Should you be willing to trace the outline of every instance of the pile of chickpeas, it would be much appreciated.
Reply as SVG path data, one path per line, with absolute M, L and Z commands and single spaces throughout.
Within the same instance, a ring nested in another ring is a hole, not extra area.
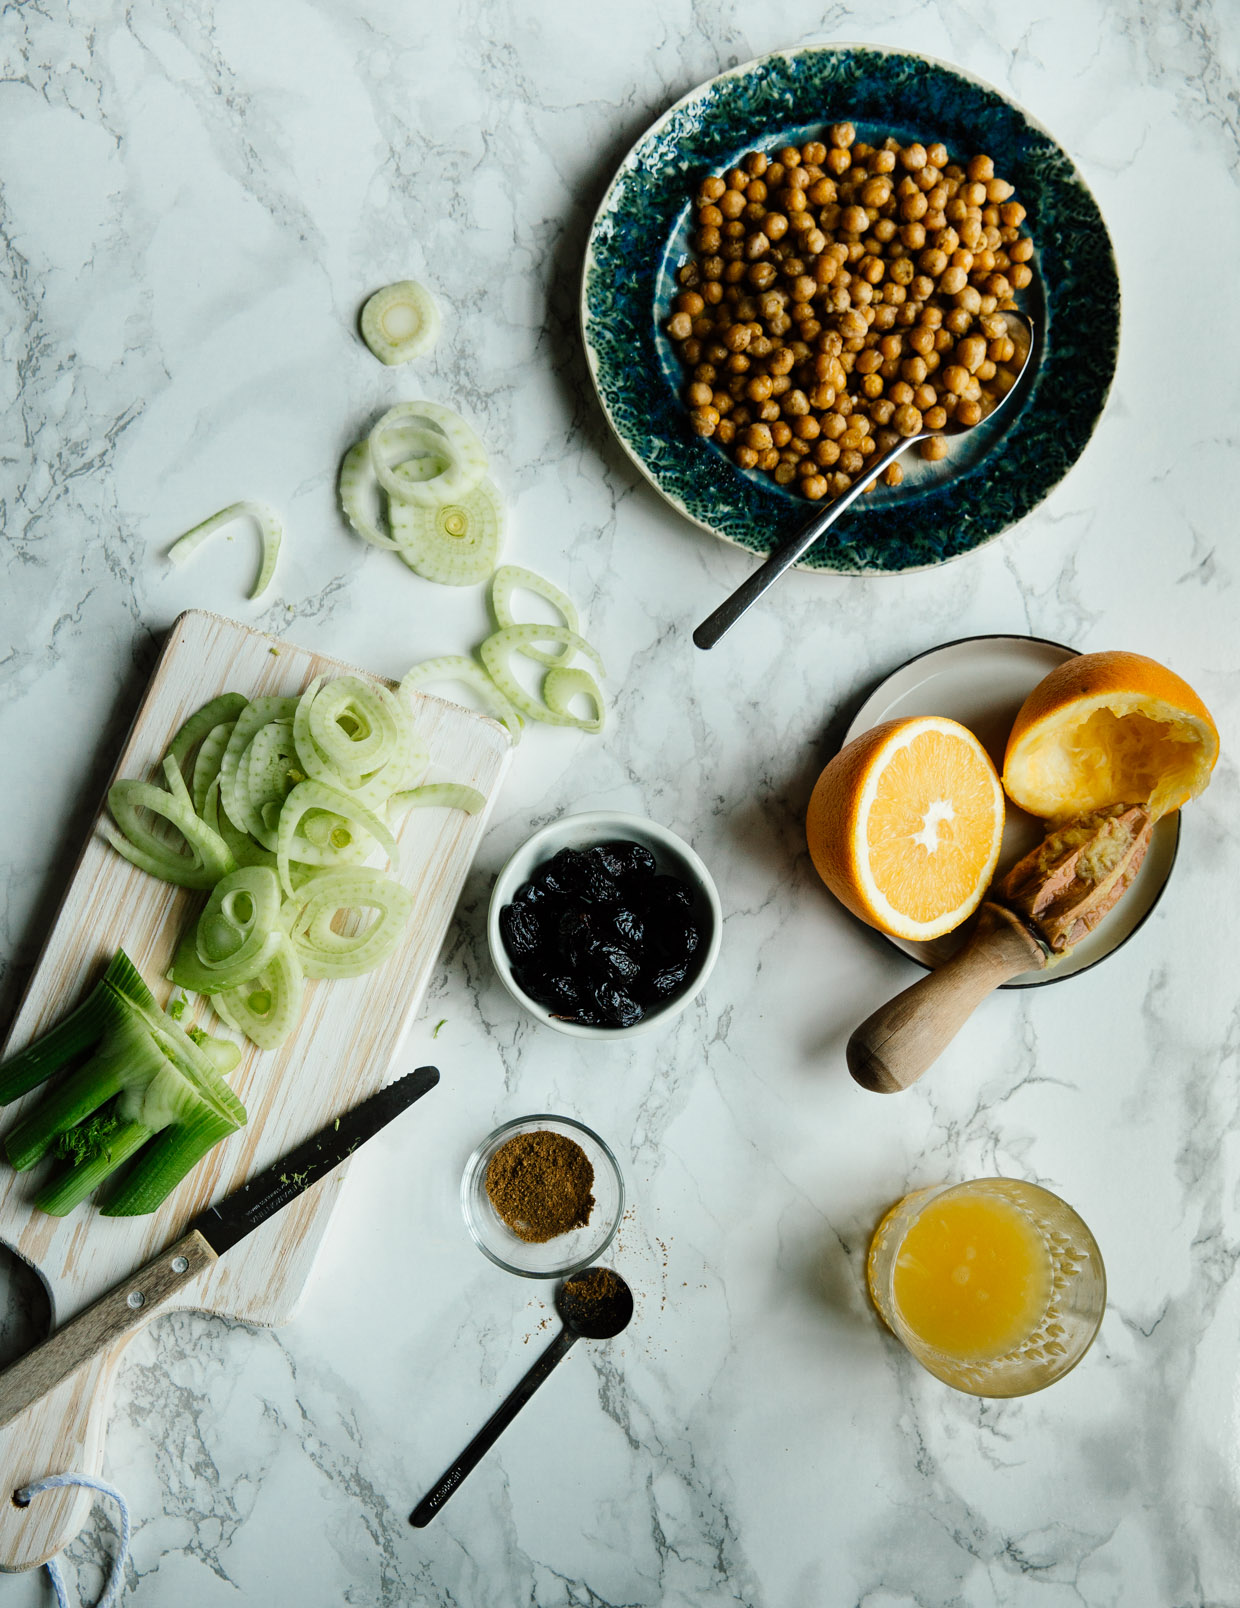
M 1026 212 L 985 154 L 955 164 L 942 143 L 874 146 L 858 141 L 852 123 L 830 127 L 826 140 L 751 153 L 723 176 L 708 177 L 697 192 L 693 256 L 677 270 L 679 287 L 666 328 L 690 377 L 684 393 L 695 432 L 720 443 L 742 468 L 761 471 L 814 501 L 838 497 L 862 476 L 867 458 L 921 432 L 977 423 L 1015 382 L 1017 350 L 1002 313 L 1015 308 L 1014 294 L 1030 284 L 1033 242 L 1019 231 Z M 930 434 L 917 449 L 931 463 L 947 455 L 943 435 Z M 896 462 L 880 478 L 894 486 L 904 477 Z

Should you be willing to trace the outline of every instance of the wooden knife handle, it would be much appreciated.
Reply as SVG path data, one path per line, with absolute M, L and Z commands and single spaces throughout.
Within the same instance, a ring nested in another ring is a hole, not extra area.
M 0 1429 L 93 1359 L 105 1354 L 132 1331 L 146 1323 L 164 1301 L 218 1260 L 215 1251 L 199 1232 L 193 1229 L 91 1305 L 0 1375 Z
M 856 1029 L 848 1042 L 846 1054 L 850 1073 L 861 1086 L 874 1092 L 897 1092 L 910 1086 L 930 1067 L 983 998 L 1006 981 L 1024 971 L 1043 968 L 1048 960 L 1047 952 L 1014 914 L 989 900 L 982 905 L 978 922 L 970 939 L 955 956 L 881 1007 Z

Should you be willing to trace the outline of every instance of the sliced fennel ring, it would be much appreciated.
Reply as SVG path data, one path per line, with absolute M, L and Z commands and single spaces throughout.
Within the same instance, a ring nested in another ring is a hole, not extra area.
M 392 497 L 388 511 L 393 537 L 403 560 L 416 573 L 433 582 L 450 585 L 474 585 L 486 579 L 494 569 L 501 545 L 504 525 L 504 507 L 493 481 L 483 478 L 470 492 L 436 506 L 427 506 Z
M 369 434 L 372 463 L 378 479 L 390 496 L 427 507 L 462 497 L 482 480 L 489 466 L 486 452 L 475 432 L 458 413 L 442 404 L 423 400 L 401 403 L 384 414 Z M 427 478 L 416 478 L 401 467 L 412 457 L 432 460 L 441 453 L 444 467 Z M 409 432 L 413 430 L 413 453 L 409 449 Z
M 392 795 L 388 802 L 389 818 L 398 820 L 408 811 L 415 808 L 439 807 L 458 809 L 469 815 L 476 814 L 485 807 L 485 796 L 475 788 L 463 783 L 429 783 Z
M 482 704 L 485 712 L 499 721 L 507 730 L 514 745 L 521 739 L 522 718 L 483 668 L 474 659 L 460 655 L 447 655 L 423 661 L 409 670 L 401 681 L 399 691 L 403 695 L 442 683 L 456 683 L 469 688 Z
M 375 869 L 360 867 L 352 869 L 324 872 L 309 881 L 284 902 L 282 920 L 306 976 L 332 978 L 356 976 L 373 969 L 390 954 L 399 941 L 413 906 L 412 893 L 390 875 Z M 352 932 L 340 932 L 335 922 L 340 912 L 363 912 L 369 910 L 376 913 L 368 925 Z
M 531 624 L 504 628 L 494 633 L 482 643 L 479 651 L 484 667 L 500 691 L 522 715 L 544 723 L 567 726 L 581 726 L 579 717 L 557 710 L 546 701 L 540 702 L 524 689 L 515 678 L 508 662 L 517 651 L 530 657 L 529 647 L 540 642 L 560 643 L 591 660 L 601 678 L 605 673 L 601 658 L 589 642 L 566 627 Z M 574 691 L 588 690 L 575 685 Z
M 293 945 L 282 935 L 274 951 L 263 968 L 247 982 L 210 996 L 212 1008 L 225 1023 L 242 1033 L 261 1049 L 276 1049 L 295 1027 L 300 1016 L 304 990 L 304 975 Z
M 438 307 L 428 291 L 418 282 L 407 280 L 391 284 L 374 293 L 364 305 L 360 320 L 361 333 L 368 348 L 379 361 L 388 366 L 399 365 L 425 353 L 433 347 L 440 331 L 441 321 Z
M 342 461 L 338 482 L 338 493 L 342 510 L 348 523 L 355 533 L 370 544 L 387 550 L 399 550 L 399 544 L 382 531 L 371 510 L 378 488 L 378 481 L 372 464 L 369 437 L 352 446 Z
M 519 623 L 513 614 L 511 603 L 513 592 L 521 588 L 542 598 L 559 612 L 566 628 L 576 634 L 580 629 L 579 615 L 574 603 L 560 588 L 535 572 L 516 565 L 505 565 L 497 568 L 492 578 L 490 601 L 497 626 L 503 630 Z M 557 651 L 550 651 L 527 645 L 523 650 L 529 658 L 547 666 L 566 665 L 572 657 L 572 647 L 563 643 Z
M 291 895 L 294 891 L 290 868 L 290 862 L 322 863 L 316 856 L 337 847 L 345 853 L 351 852 L 359 832 L 382 848 L 394 866 L 399 863 L 399 848 L 386 823 L 358 802 L 337 789 L 315 781 L 306 781 L 297 785 L 288 795 L 281 810 L 278 827 L 277 869 L 284 891 Z M 327 845 L 317 844 L 298 830 L 309 811 L 320 811 L 339 820 L 330 827 Z
M 135 780 L 120 780 L 108 792 L 108 806 L 117 828 L 105 821 L 100 824 L 100 832 L 118 852 L 136 866 L 161 879 L 187 888 L 210 889 L 221 877 L 236 868 L 236 861 L 221 836 L 195 815 L 192 807 L 159 786 Z M 137 813 L 143 808 L 164 818 L 184 837 L 189 853 L 181 852 L 155 833 Z
M 556 667 L 548 670 L 542 689 L 544 701 L 551 711 L 590 733 L 597 733 L 602 729 L 605 719 L 605 705 L 601 691 L 593 676 L 585 669 Z M 576 696 L 584 696 L 593 706 L 593 714 L 589 716 L 574 715 L 570 706 Z
M 266 502 L 244 501 L 230 505 L 214 514 L 181 537 L 168 549 L 167 557 L 176 564 L 183 564 L 209 536 L 219 529 L 239 518 L 249 515 L 258 526 L 261 545 L 260 568 L 249 597 L 254 601 L 266 590 L 273 577 L 283 534 L 283 526 L 275 512 Z

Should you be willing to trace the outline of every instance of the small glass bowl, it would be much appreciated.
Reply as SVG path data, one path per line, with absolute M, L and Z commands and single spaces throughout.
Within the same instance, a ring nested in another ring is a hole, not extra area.
M 562 1279 L 588 1266 L 603 1254 L 614 1238 L 623 1214 L 625 1199 L 623 1180 L 616 1158 L 602 1139 L 582 1124 L 568 1118 L 546 1114 L 536 1114 L 502 1124 L 476 1147 L 465 1166 L 461 1186 L 461 1204 L 466 1226 L 479 1249 L 500 1268 L 525 1278 Z M 594 1168 L 593 1192 L 595 1200 L 588 1225 L 540 1243 L 525 1242 L 510 1230 L 494 1208 L 486 1190 L 486 1173 L 491 1159 L 500 1146 L 520 1134 L 551 1130 L 580 1145 Z

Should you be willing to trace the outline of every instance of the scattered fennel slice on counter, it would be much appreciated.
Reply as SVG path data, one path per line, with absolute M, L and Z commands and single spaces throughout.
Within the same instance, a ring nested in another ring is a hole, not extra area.
M 178 566 L 187 561 L 205 540 L 218 530 L 240 518 L 251 517 L 258 528 L 260 539 L 260 567 L 249 597 L 254 601 L 265 592 L 273 577 L 283 537 L 282 522 L 270 505 L 259 501 L 241 501 L 220 510 L 181 536 L 168 550 L 167 557 Z
M 388 285 L 374 293 L 364 305 L 360 319 L 361 333 L 368 348 L 381 363 L 390 366 L 402 364 L 429 351 L 437 340 L 442 325 L 439 310 L 428 290 L 416 281 L 406 280 Z

